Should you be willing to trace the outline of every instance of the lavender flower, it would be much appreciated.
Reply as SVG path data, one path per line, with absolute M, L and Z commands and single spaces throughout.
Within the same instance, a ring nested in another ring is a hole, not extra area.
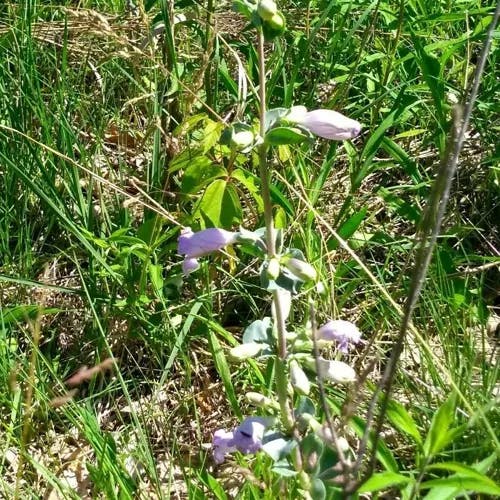
M 240 233 L 227 231 L 223 229 L 215 228 L 211 228 L 197 232 L 193 232 L 190 227 L 186 227 L 182 231 L 178 241 L 178 253 L 186 256 L 183 265 L 183 271 L 186 276 L 191 272 L 195 271 L 199 266 L 197 258 L 220 250 L 226 246 L 235 243 Z
M 213 444 L 213 451 L 214 461 L 218 464 L 222 463 L 226 454 L 238 451 L 244 454 L 251 454 L 255 453 L 261 449 L 265 430 L 271 423 L 270 418 L 258 417 L 248 417 L 233 431 L 227 431 L 220 429 L 214 433 Z
M 345 353 L 348 352 L 350 344 L 358 344 L 361 340 L 361 333 L 357 327 L 351 322 L 343 320 L 331 320 L 318 329 L 317 333 L 317 337 L 319 340 L 334 341 L 338 342 L 340 351 Z
M 303 127 L 319 137 L 332 140 L 345 140 L 355 138 L 360 132 L 361 128 L 361 124 L 355 120 L 349 118 L 333 110 L 321 109 L 309 111 L 303 106 L 296 106 L 291 108 L 290 113 L 285 117 L 286 121 L 296 124 Z

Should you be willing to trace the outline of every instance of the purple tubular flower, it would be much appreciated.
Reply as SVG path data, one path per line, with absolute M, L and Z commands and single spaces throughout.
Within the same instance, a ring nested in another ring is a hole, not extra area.
M 269 420 L 263 417 L 247 417 L 234 431 L 230 432 L 221 429 L 216 431 L 213 438 L 213 451 L 214 461 L 218 464 L 222 463 L 226 454 L 238 451 L 244 454 L 251 454 L 255 453 L 261 449 L 265 430 L 270 423 Z
M 227 231 L 223 229 L 215 228 L 211 228 L 197 232 L 193 232 L 189 226 L 182 230 L 178 240 L 178 253 L 186 256 L 183 265 L 183 271 L 186 276 L 191 272 L 196 270 L 199 266 L 197 258 L 207 255 L 213 252 L 218 251 L 228 245 L 236 242 L 238 237 L 239 233 Z
M 332 140 L 347 140 L 356 137 L 360 132 L 361 128 L 361 124 L 355 120 L 349 118 L 333 110 L 321 109 L 311 111 L 307 111 L 305 107 L 301 106 L 297 106 L 292 108 L 289 114 L 285 119 L 303 127 L 319 137 Z
M 318 339 L 329 341 L 336 341 L 339 345 L 339 350 L 342 352 L 348 352 L 350 344 L 358 344 L 361 340 L 361 333 L 357 327 L 351 322 L 343 320 L 331 320 L 318 329 L 317 334 Z

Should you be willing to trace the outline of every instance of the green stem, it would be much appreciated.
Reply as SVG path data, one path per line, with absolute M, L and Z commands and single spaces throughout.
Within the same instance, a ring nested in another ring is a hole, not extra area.
M 286 361 L 287 354 L 285 321 L 280 297 L 277 291 L 273 291 L 273 298 L 276 320 L 276 327 L 278 343 L 276 366 L 276 390 L 281 410 L 282 423 L 287 431 L 291 432 L 293 428 L 293 418 L 288 395 L 288 382 L 286 374 Z M 270 178 L 267 160 L 268 146 L 263 142 L 258 148 L 259 168 L 261 183 L 261 191 L 264 207 L 264 215 L 266 230 L 266 238 L 267 254 L 269 259 L 276 257 L 275 232 L 273 217 L 272 203 L 270 191 Z M 260 134 L 263 139 L 265 135 L 266 91 L 264 36 L 260 29 L 258 35 L 259 81 L 260 123 Z

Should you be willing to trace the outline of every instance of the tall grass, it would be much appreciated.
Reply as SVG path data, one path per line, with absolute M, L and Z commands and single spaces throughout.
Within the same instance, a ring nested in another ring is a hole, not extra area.
M 62 498 L 206 497 L 226 498 L 236 489 L 240 498 L 283 496 L 283 484 L 276 480 L 265 457 L 256 457 L 251 473 L 241 458 L 238 471 L 214 469 L 207 445 L 214 429 L 241 417 L 245 388 L 256 387 L 268 394 L 266 366 L 231 367 L 224 349 L 234 344 L 252 317 L 270 306 L 251 267 L 253 254 L 216 256 L 196 277 L 182 281 L 176 246 L 179 225 L 211 225 L 215 216 L 225 226 L 259 227 L 263 217 L 255 160 L 241 155 L 224 164 L 218 145 L 224 119 L 251 117 L 256 107 L 257 64 L 256 41 L 227 3 L 138 1 L 136 11 L 115 0 L 80 3 L 55 1 L 7 3 L 0 6 L 0 457 L 0 491 L 5 498 L 35 498 L 55 492 Z M 426 205 L 436 169 L 444 155 L 453 102 L 467 95 L 482 42 L 493 14 L 493 3 L 473 1 L 327 2 L 281 2 L 290 29 L 270 56 L 268 75 L 269 106 L 333 107 L 364 123 L 364 134 L 351 145 L 318 144 L 313 150 L 280 146 L 278 174 L 271 193 L 276 219 L 319 270 L 326 290 L 316 308 L 320 319 L 342 313 L 358 323 L 371 344 L 368 359 L 358 354 L 351 360 L 359 367 L 373 366 L 372 382 L 384 368 L 401 319 L 401 308 L 408 291 L 415 229 Z M 445 220 L 394 384 L 395 398 L 413 418 L 422 442 L 410 435 L 392 410 L 382 444 L 387 463 L 426 482 L 443 475 L 422 462 L 422 443 L 434 428 L 432 420 L 454 386 L 462 393 L 451 425 L 462 431 L 435 455 L 442 461 L 462 463 L 497 478 L 499 417 L 497 337 L 487 327 L 498 312 L 498 124 L 494 122 L 497 98 L 496 50 L 489 55 Z M 55 398 L 69 394 L 64 382 L 84 365 L 94 366 L 111 357 L 116 368 L 86 381 L 66 404 L 56 408 Z M 211 211 L 203 197 L 215 179 L 225 179 L 229 187 L 224 209 Z M 364 423 L 354 418 L 352 440 Z M 241 101 L 244 80 L 248 87 L 246 100 Z

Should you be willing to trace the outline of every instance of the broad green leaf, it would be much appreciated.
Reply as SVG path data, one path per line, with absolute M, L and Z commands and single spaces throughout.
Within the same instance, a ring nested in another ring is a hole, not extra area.
M 292 144 L 298 144 L 302 142 L 309 137 L 299 129 L 290 127 L 277 127 L 272 129 L 266 134 L 265 139 L 266 143 L 273 146 L 276 146 Z
M 192 161 L 187 168 L 186 168 L 182 178 L 181 188 L 183 194 L 194 193 L 198 191 L 207 184 L 215 179 L 227 175 L 226 169 L 220 166 L 214 164 L 205 156 L 200 155 L 193 158 Z
M 233 183 L 227 182 L 226 189 L 223 198 L 221 216 L 220 220 L 223 227 L 230 228 L 235 224 L 241 223 L 243 214 L 240 200 L 238 196 L 238 193 Z
M 231 174 L 231 178 L 235 179 L 241 183 L 248 191 L 256 202 L 259 214 L 263 212 L 263 202 L 259 187 L 256 183 L 256 178 L 253 176 L 247 175 L 243 170 L 239 169 L 235 169 Z
M 225 126 L 223 122 L 218 122 L 207 119 L 203 134 L 203 138 L 201 142 L 203 153 L 207 153 L 211 148 L 217 144 L 220 138 L 222 132 Z
M 389 404 L 387 411 L 387 417 L 392 424 L 399 430 L 409 435 L 420 445 L 422 444 L 422 439 L 414 420 L 404 407 L 404 406 L 393 400 Z
M 199 204 L 199 211 L 216 227 L 221 227 L 221 218 L 223 203 L 227 182 L 226 180 L 218 179 L 209 184 L 209 185 L 205 191 Z
M 271 441 L 267 442 L 262 445 L 262 450 L 266 453 L 275 461 L 277 461 L 289 455 L 292 450 L 297 446 L 297 442 L 292 439 L 277 438 Z
M 255 342 L 260 343 L 270 343 L 272 340 L 272 334 L 271 329 L 272 325 L 270 317 L 265 317 L 261 320 L 256 320 L 251 323 L 244 331 L 242 339 L 243 343 L 251 343 Z
M 481 480 L 475 477 L 463 476 L 460 473 L 446 478 L 430 480 L 425 482 L 420 485 L 420 489 L 428 489 L 438 487 L 456 488 L 460 492 L 464 492 L 469 491 L 477 493 L 500 497 L 500 486 L 491 483 L 489 479 L 488 481 Z
M 425 440 L 423 450 L 426 457 L 431 457 L 443 449 L 449 441 L 448 435 L 450 426 L 454 421 L 456 402 L 456 394 L 452 393 L 436 412 L 431 422 L 431 425 Z
M 373 492 L 385 489 L 393 486 L 406 484 L 410 482 L 415 481 L 411 478 L 398 473 L 392 472 L 387 471 L 387 472 L 376 473 L 371 476 L 368 480 L 359 487 L 358 493 L 364 493 Z

